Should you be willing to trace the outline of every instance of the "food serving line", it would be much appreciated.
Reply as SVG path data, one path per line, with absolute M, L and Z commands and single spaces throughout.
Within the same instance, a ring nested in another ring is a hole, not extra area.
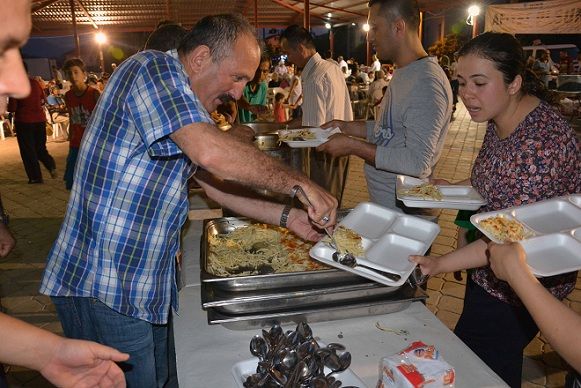
M 397 353 L 414 341 L 420 340 L 437 348 L 444 359 L 454 367 L 457 375 L 456 387 L 505 387 L 503 381 L 493 372 L 434 315 L 429 311 L 421 301 L 425 297 L 422 291 L 407 284 L 395 291 L 396 297 L 390 296 L 388 292 L 380 298 L 384 302 L 379 302 L 372 296 L 361 296 L 364 288 L 385 287 L 372 285 L 345 278 L 345 283 L 350 284 L 357 296 L 368 301 L 353 305 L 348 299 L 345 308 L 337 307 L 324 310 L 318 304 L 315 310 L 322 310 L 316 315 L 308 305 L 303 308 L 310 311 L 305 314 L 283 314 L 275 319 L 282 322 L 283 330 L 294 329 L 297 322 L 306 317 L 315 337 L 324 343 L 338 342 L 346 346 L 352 357 L 349 373 L 356 375 L 367 387 L 375 387 L 378 377 L 379 358 Z M 212 318 L 202 307 L 202 300 L 207 297 L 206 285 L 201 280 L 201 264 L 205 258 L 199 247 L 204 246 L 204 229 L 208 224 L 198 220 L 191 220 L 183 232 L 183 253 L 181 278 L 183 286 L 180 292 L 180 313 L 174 317 L 174 333 L 179 384 L 184 387 L 241 387 L 240 364 L 248 369 L 248 363 L 240 363 L 253 358 L 249 350 L 249 344 L 252 337 L 261 332 L 259 325 L 270 325 L 273 320 L 263 315 L 256 319 L 230 319 L 222 324 L 209 324 L 208 320 Z M 226 311 L 235 315 L 238 311 L 234 308 Z M 347 375 L 344 382 L 354 384 Z M 267 289 L 264 294 L 273 293 Z M 254 373 L 252 369 L 243 372 Z
M 377 386 L 381 358 L 393 356 L 417 341 L 434 346 L 439 355 L 455 369 L 457 387 L 505 387 L 505 383 L 487 366 L 425 306 L 426 293 L 417 285 L 421 279 L 415 266 L 406 259 L 410 255 L 425 253 L 439 232 L 439 225 L 428 220 L 404 214 L 369 203 L 361 203 L 354 209 L 341 211 L 338 216 L 340 227 L 352 231 L 365 254 L 352 255 L 351 265 L 341 261 L 338 246 L 353 240 L 340 239 L 336 230 L 333 240 L 306 246 L 304 241 L 290 240 L 287 231 L 276 227 L 261 225 L 245 218 L 223 217 L 210 209 L 200 197 L 194 197 L 190 205 L 202 217 L 191 217 L 182 234 L 182 270 L 180 274 L 180 314 L 174 317 L 174 332 L 179 383 L 183 386 L 242 387 L 247 377 L 254 374 L 254 381 L 291 381 L 290 386 L 298 386 L 300 381 L 321 376 L 321 371 L 342 381 L 344 386 Z M 549 204 L 532 205 L 522 213 L 508 208 L 501 221 L 505 223 L 514 218 L 530 227 L 531 242 L 556 231 L 564 242 L 557 247 L 558 256 L 569 260 L 572 244 L 580 244 L 577 212 L 581 212 L 579 196 L 552 200 Z M 434 186 L 416 178 L 399 176 L 396 189 L 398 198 L 411 207 L 439 207 L 474 210 L 484 204 L 482 197 L 470 186 Z M 299 170 L 306 171 L 309 163 L 308 149 L 326 141 L 328 132 L 315 129 L 297 132 L 274 130 L 268 126 L 254 128 L 257 147 Z M 576 212 L 568 223 L 561 218 L 551 224 L 551 230 L 539 231 L 536 220 L 546 215 L 547 211 L 556 211 L 561 215 Z M 557 273 L 581 268 L 578 257 L 574 266 L 555 259 Z M 497 214 L 482 213 L 472 222 L 486 234 L 482 220 Z M 311 332 L 318 345 L 306 346 L 304 334 Z M 323 356 L 319 372 L 311 373 L 312 361 Z M 337 343 L 344 345 L 351 356 L 337 353 Z M 287 198 L 264 192 L 271 199 L 286 202 Z M 260 257 L 266 250 L 270 259 L 265 261 Z M 301 361 L 297 365 L 295 355 L 302 352 Z M 333 366 L 331 354 L 341 361 Z M 274 245 L 277 253 L 273 257 L 270 250 Z M 310 262 L 309 255 L 320 263 Z M 292 369 L 284 363 L 294 363 Z

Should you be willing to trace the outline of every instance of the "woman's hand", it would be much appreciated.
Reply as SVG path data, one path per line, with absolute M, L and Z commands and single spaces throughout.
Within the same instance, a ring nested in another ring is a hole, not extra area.
M 409 261 L 418 264 L 423 275 L 427 275 L 432 276 L 440 274 L 441 272 L 439 263 L 441 258 L 432 256 L 419 256 L 415 255 L 409 257 Z

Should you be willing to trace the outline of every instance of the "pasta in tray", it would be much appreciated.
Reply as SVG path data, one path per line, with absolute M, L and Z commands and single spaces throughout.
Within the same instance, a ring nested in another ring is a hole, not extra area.
M 245 276 L 272 273 L 301 272 L 317 270 L 330 268 L 310 258 L 309 251 L 313 244 L 300 239 L 285 228 L 264 224 L 251 224 L 225 234 L 210 235 L 208 239 L 208 251 L 206 270 L 210 273 L 217 276 Z
M 400 195 L 405 196 L 419 197 L 425 199 L 442 200 L 442 194 L 438 187 L 432 184 L 428 183 L 424 183 L 416 186 L 414 186 L 408 189 L 404 189 L 400 191 Z
M 316 139 L 315 134 L 311 131 L 307 129 L 292 131 L 284 132 L 279 132 L 279 141 L 291 141 L 312 140 Z
M 498 240 L 504 242 L 518 242 L 530 236 L 532 234 L 519 222 L 500 215 L 482 219 L 479 223 L 481 227 L 492 235 Z

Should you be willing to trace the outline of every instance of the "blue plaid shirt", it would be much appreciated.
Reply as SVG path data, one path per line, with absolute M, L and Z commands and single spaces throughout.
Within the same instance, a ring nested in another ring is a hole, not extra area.
M 194 166 L 168 135 L 193 122 L 212 122 L 208 113 L 191 90 L 189 79 L 174 50 L 168 54 L 152 51 L 145 51 L 130 57 L 114 72 L 87 125 L 76 165 L 75 178 L 65 218 L 56 241 L 50 252 L 40 291 L 44 294 L 54 296 L 73 296 L 97 298 L 119 313 L 158 324 L 166 323 L 171 302 L 177 310 L 177 290 L 175 282 L 175 257 L 179 247 L 180 230 L 187 217 L 188 203 L 186 182 Z

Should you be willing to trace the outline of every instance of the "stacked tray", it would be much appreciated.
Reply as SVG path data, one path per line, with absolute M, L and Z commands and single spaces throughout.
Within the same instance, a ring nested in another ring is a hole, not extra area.
M 498 211 L 476 214 L 471 217 L 471 222 L 489 238 L 498 243 L 502 243 L 495 234 L 482 227 L 482 221 L 489 218 L 499 216 L 507 219 L 516 221 L 524 227 L 524 239 L 520 242 L 527 255 L 527 262 L 533 273 L 539 277 L 551 276 L 574 271 L 581 269 L 581 193 L 555 198 L 518 207 L 514 207 Z
M 339 319 L 361 315 L 382 314 L 400 310 L 408 306 L 411 301 L 425 298 L 425 294 L 410 284 L 395 287 L 385 286 L 338 269 L 327 269 L 312 271 L 243 276 L 222 277 L 211 274 L 207 269 L 209 248 L 208 243 L 210 234 L 226 234 L 254 222 L 244 218 L 223 217 L 204 221 L 201 251 L 202 306 L 208 313 L 209 324 L 222 324 L 228 327 L 245 329 L 269 325 L 274 321 L 294 323 L 298 320 L 317 321 Z

